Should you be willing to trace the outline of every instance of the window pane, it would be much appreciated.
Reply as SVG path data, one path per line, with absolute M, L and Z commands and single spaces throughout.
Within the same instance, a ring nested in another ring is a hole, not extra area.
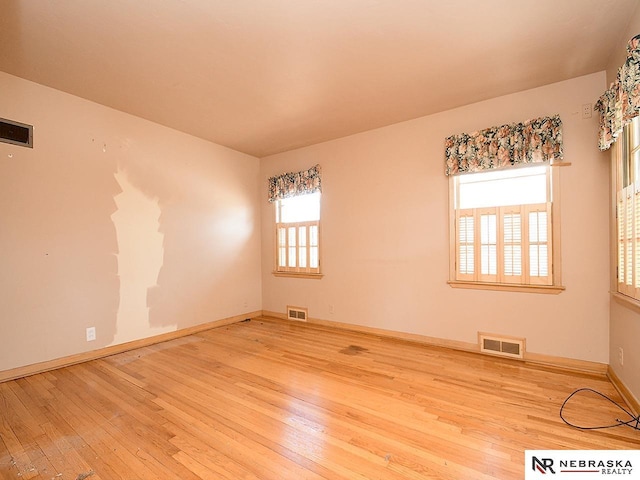
M 622 152 L 620 159 L 620 163 L 618 166 L 620 173 L 622 185 L 620 185 L 620 188 L 625 188 L 629 186 L 632 182 L 631 163 L 631 157 L 630 153 L 629 146 L 625 140 L 629 138 L 628 129 L 630 127 L 625 127 L 623 135 L 623 141 L 619 142 L 619 147 Z M 635 127 L 636 122 L 633 122 Z
M 634 211 L 633 208 L 633 185 L 631 185 L 624 190 L 625 217 L 626 221 L 624 234 L 625 244 L 625 266 L 624 270 L 626 273 L 625 283 L 628 285 L 633 285 L 633 252 L 632 247 Z
M 540 264 L 539 265 L 539 272 L 541 277 L 545 277 L 549 275 L 548 266 L 548 249 L 547 245 L 539 245 L 538 248 L 539 254 L 538 256 Z
M 518 276 L 522 275 L 522 249 L 520 245 L 505 245 L 504 250 L 504 274 L 507 276 Z
M 504 239 L 505 243 L 521 243 L 521 218 L 520 214 L 506 214 L 504 217 Z
M 277 262 L 278 270 L 299 273 L 312 273 L 310 269 L 319 269 L 319 228 L 320 206 L 320 192 L 315 194 L 301 195 L 280 200 L 276 203 L 277 235 L 276 241 L 277 247 Z
M 631 139 L 631 147 L 633 148 L 638 145 L 640 144 L 640 121 L 634 119 L 634 121 L 632 121 L 632 127 L 633 131 Z
M 538 212 L 529 212 L 529 241 L 532 243 L 547 243 L 547 213 L 543 211 Z
M 318 221 L 320 218 L 320 192 L 310 194 L 300 195 L 284 199 L 279 201 L 281 217 L 278 222 L 287 223 L 311 221 Z
M 624 189 L 622 192 L 618 192 L 617 214 L 618 224 L 618 229 L 617 233 L 618 237 L 618 282 L 624 283 L 625 275 L 624 248 L 625 244 L 624 237 L 625 227 L 626 223 L 624 195 Z
M 460 246 L 459 253 L 459 273 L 464 274 L 474 274 L 474 246 Z
M 297 228 L 291 226 L 288 230 L 288 243 L 289 247 L 288 256 L 288 267 L 296 267 L 296 238 Z
M 450 184 L 453 189 L 454 210 L 456 214 L 455 235 L 456 249 L 455 268 L 456 280 L 469 280 L 480 283 L 533 284 L 553 284 L 551 259 L 552 245 L 551 205 L 552 201 L 552 168 L 545 163 L 454 176 Z M 640 231 L 634 232 L 634 240 L 640 245 Z
M 547 245 L 530 245 L 529 251 L 530 259 L 530 276 L 535 277 L 545 277 L 549 275 L 548 268 L 548 258 Z
M 458 176 L 459 193 L 460 209 L 501 206 L 534 204 L 547 202 L 547 165 L 476 173 Z
M 310 246 L 318 246 L 318 227 L 319 226 L 313 225 L 309 227 Z
M 494 275 L 497 273 L 496 250 L 496 245 L 481 245 L 481 273 L 484 275 Z
M 497 272 L 497 249 L 496 245 L 497 233 L 496 225 L 497 221 L 497 216 L 494 214 L 489 214 L 485 215 L 480 215 L 481 258 L 481 266 L 480 270 L 482 275 L 495 275 Z
M 307 228 L 305 227 L 300 227 L 299 230 L 299 244 L 301 247 L 307 245 Z
M 471 216 L 467 216 L 459 218 L 459 237 L 460 243 L 468 243 L 473 244 L 474 238 L 474 218 Z
M 488 215 L 481 215 L 481 244 L 495 244 L 497 235 L 496 230 L 496 214 L 490 214 Z
M 294 247 L 296 246 L 297 228 L 295 227 L 291 227 L 287 229 L 288 231 L 288 242 L 289 246 L 293 246 Z
M 507 276 L 520 276 L 522 273 L 522 250 L 521 243 L 522 239 L 521 216 L 519 213 L 514 213 L 510 214 L 505 214 L 503 222 L 504 236 L 504 266 L 503 273 Z
M 301 226 L 299 229 L 299 248 L 298 252 L 299 256 L 299 264 L 298 266 L 302 268 L 306 268 L 307 260 L 307 227 Z
M 279 228 L 277 232 L 278 256 L 278 267 L 286 267 L 286 228 Z
M 640 288 L 640 192 L 638 192 L 638 182 L 633 187 L 633 195 L 627 200 L 629 203 L 633 202 L 633 216 L 635 220 L 635 231 L 634 236 L 629 247 L 633 251 L 632 255 L 634 256 L 635 280 L 634 288 Z M 629 223 L 633 223 L 633 219 L 628 219 Z
M 460 274 L 473 274 L 475 269 L 474 262 L 474 216 L 463 216 L 459 218 L 459 264 L 458 268 Z

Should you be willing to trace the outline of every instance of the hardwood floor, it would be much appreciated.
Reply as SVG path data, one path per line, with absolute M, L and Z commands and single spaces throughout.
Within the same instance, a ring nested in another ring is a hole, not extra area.
M 2 479 L 90 480 L 107 479 L 277 479 L 523 479 L 525 449 L 640 449 L 640 432 L 627 427 L 586 431 L 564 425 L 558 413 L 564 399 L 577 388 L 589 387 L 622 401 L 605 377 L 572 373 L 527 364 L 311 325 L 267 319 L 255 319 L 94 361 L 0 384 L 0 475 Z M 567 405 L 566 418 L 585 426 L 606 423 L 622 415 L 613 404 L 586 392 Z

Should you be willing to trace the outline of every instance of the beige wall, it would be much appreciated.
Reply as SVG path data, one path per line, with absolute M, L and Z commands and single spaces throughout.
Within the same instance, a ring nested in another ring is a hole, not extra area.
M 491 100 L 321 144 L 265 158 L 261 164 L 262 194 L 262 261 L 263 309 L 283 313 L 287 305 L 308 307 L 310 317 L 473 343 L 477 342 L 477 331 L 526 337 L 529 352 L 606 363 L 609 358 L 609 317 L 608 157 L 597 150 L 597 118 L 582 119 L 580 113 L 582 104 L 593 103 L 606 87 L 603 72 Z M 454 289 L 447 285 L 449 267 L 448 210 L 448 181 L 444 174 L 444 138 L 449 135 L 559 113 L 564 123 L 565 160 L 573 166 L 561 168 L 562 250 L 563 282 L 567 291 L 554 295 Z M 322 223 L 322 268 L 325 276 L 321 281 L 273 277 L 274 253 L 273 207 L 266 202 L 266 180 L 271 175 L 308 168 L 318 162 L 323 170 Z
M 640 355 L 638 351 L 638 345 L 640 341 L 640 315 L 639 310 L 612 298 L 610 313 L 610 357 L 608 362 L 613 370 L 635 396 L 637 400 L 640 399 Z M 627 54 L 626 45 L 631 38 L 640 33 L 640 7 L 638 7 L 634 16 L 630 19 L 628 28 L 622 35 L 618 46 L 612 54 L 607 70 L 608 85 L 615 80 L 619 67 L 624 63 Z M 623 348 L 624 356 L 624 365 L 619 364 L 619 348 Z
M 636 399 L 640 399 L 640 352 L 638 346 L 640 342 L 640 311 L 617 299 L 612 297 L 611 304 L 610 335 L 610 357 L 609 364 L 616 374 L 634 395 Z M 619 360 L 619 348 L 623 348 L 623 365 Z
M 260 309 L 283 312 L 287 304 L 309 306 L 311 317 L 474 343 L 478 330 L 526 337 L 530 352 L 609 363 L 637 395 L 640 390 L 640 358 L 634 353 L 632 339 L 638 338 L 639 313 L 612 301 L 609 333 L 608 258 L 601 251 L 608 249 L 607 223 L 608 213 L 607 156 L 596 151 L 597 118 L 583 120 L 579 113 L 582 103 L 593 103 L 606 86 L 603 72 L 495 99 L 263 159 L 261 166 L 258 159 L 0 72 L 2 116 L 35 125 L 35 149 L 0 144 L 0 304 L 0 371 L 145 337 Z M 448 184 L 443 172 L 443 139 L 448 135 L 557 112 L 563 118 L 566 160 L 574 165 L 561 169 L 563 265 L 565 292 L 556 296 L 451 289 L 448 285 Z M 277 278 L 273 276 L 273 210 L 266 200 L 266 179 L 273 174 L 307 168 L 317 162 L 323 166 L 323 280 Z M 97 327 L 97 341 L 85 342 L 85 328 Z M 625 367 L 617 366 L 617 346 L 625 347 Z
M 259 160 L 214 144 L 0 72 L 0 116 L 35 125 L 34 149 L 0 143 L 0 364 L 0 371 L 158 334 L 261 309 L 259 205 Z M 85 328 L 95 325 L 98 340 L 88 343 L 85 339 Z

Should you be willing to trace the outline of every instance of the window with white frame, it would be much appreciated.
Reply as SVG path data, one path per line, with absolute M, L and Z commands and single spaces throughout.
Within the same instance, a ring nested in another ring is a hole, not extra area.
M 275 274 L 309 276 L 320 279 L 320 198 L 322 189 L 321 168 L 319 164 L 308 169 L 297 172 L 288 172 L 268 178 L 268 200 L 275 205 Z
M 453 204 L 451 217 L 453 237 L 452 247 L 452 261 L 454 266 L 453 281 L 472 282 L 480 284 L 500 284 L 526 286 L 554 286 L 552 205 L 552 167 L 545 163 L 450 176 Z
M 637 116 L 630 124 L 626 126 L 615 145 L 616 173 L 615 183 L 616 191 L 617 287 L 618 292 L 636 299 L 640 300 L 640 122 Z
M 280 272 L 308 274 L 320 274 L 320 192 L 298 195 L 275 201 L 276 229 L 276 272 Z
M 450 194 L 450 284 L 455 287 L 500 289 L 549 293 L 558 293 L 565 288 L 561 286 L 559 243 L 559 173 L 556 165 L 570 165 L 563 162 L 562 122 L 559 115 L 552 115 L 450 136 L 445 139 L 445 175 L 449 176 Z

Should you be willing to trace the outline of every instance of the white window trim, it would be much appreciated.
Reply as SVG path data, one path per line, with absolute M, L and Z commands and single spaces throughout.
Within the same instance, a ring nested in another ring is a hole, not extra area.
M 281 206 L 280 201 L 275 201 L 275 211 L 274 260 L 274 269 L 272 275 L 281 277 L 319 279 L 324 276 L 321 272 L 322 259 L 321 256 L 322 249 L 321 230 L 321 223 L 320 219 L 311 221 L 293 222 L 277 222 L 282 217 L 281 212 L 278 210 Z M 310 230 L 313 227 L 317 227 L 317 240 L 318 260 L 318 267 L 310 267 L 311 238 Z M 296 246 L 291 248 L 296 248 L 296 266 L 289 266 L 289 254 L 290 250 L 288 230 L 292 228 L 296 229 Z M 300 255 L 300 231 L 305 229 L 305 257 L 306 259 L 304 267 L 299 266 L 298 256 Z M 280 248 L 285 248 L 285 266 L 280 266 Z M 285 245 L 281 246 L 279 240 L 280 231 L 285 231 Z
M 552 237 L 550 244 L 551 248 L 550 257 L 551 261 L 551 285 L 545 285 L 508 283 L 485 281 L 457 276 L 456 264 L 458 260 L 457 222 L 458 214 L 455 208 L 455 176 L 449 176 L 449 253 L 450 257 L 449 268 L 449 285 L 454 288 L 480 289 L 491 290 L 513 291 L 529 293 L 537 293 L 558 294 L 566 289 L 562 284 L 561 246 L 560 195 L 560 166 L 570 166 L 569 162 L 555 162 L 550 165 L 550 187 L 551 200 L 550 205 Z
M 276 263 L 275 272 L 293 274 L 320 275 L 320 220 L 315 221 L 280 223 L 276 223 Z M 317 248 L 318 252 L 318 267 L 311 267 L 311 248 Z M 310 232 L 313 227 L 317 228 L 317 245 L 311 245 L 311 236 Z M 295 249 L 296 261 L 296 266 L 290 266 L 289 256 L 291 249 Z M 289 233 L 291 229 L 295 230 L 296 243 L 292 246 L 289 242 L 290 238 Z M 299 256 L 302 248 L 304 248 L 305 262 L 305 266 L 300 266 Z M 280 251 L 281 247 L 285 251 L 284 265 L 280 265 Z M 284 232 L 284 245 L 280 245 L 280 232 Z M 304 245 L 301 244 L 301 232 L 305 232 L 304 236 L 305 240 Z
M 624 303 L 634 306 L 640 306 L 640 290 L 638 276 L 640 276 L 640 265 L 637 239 L 640 235 L 640 172 L 634 172 L 639 178 L 633 178 L 627 187 L 622 187 L 622 176 L 621 165 L 623 156 L 633 157 L 634 152 L 640 151 L 640 139 L 633 138 L 633 126 L 639 121 L 635 119 L 623 131 L 613 146 L 612 151 L 612 199 L 612 280 L 611 293 Z M 620 225 L 624 223 L 625 217 L 619 210 L 621 202 L 625 208 L 629 203 L 633 211 L 631 229 L 632 239 L 621 239 L 619 229 Z M 631 277 L 631 284 L 627 284 L 628 274 L 624 265 L 620 268 L 621 243 L 631 246 L 628 258 L 632 260 Z

